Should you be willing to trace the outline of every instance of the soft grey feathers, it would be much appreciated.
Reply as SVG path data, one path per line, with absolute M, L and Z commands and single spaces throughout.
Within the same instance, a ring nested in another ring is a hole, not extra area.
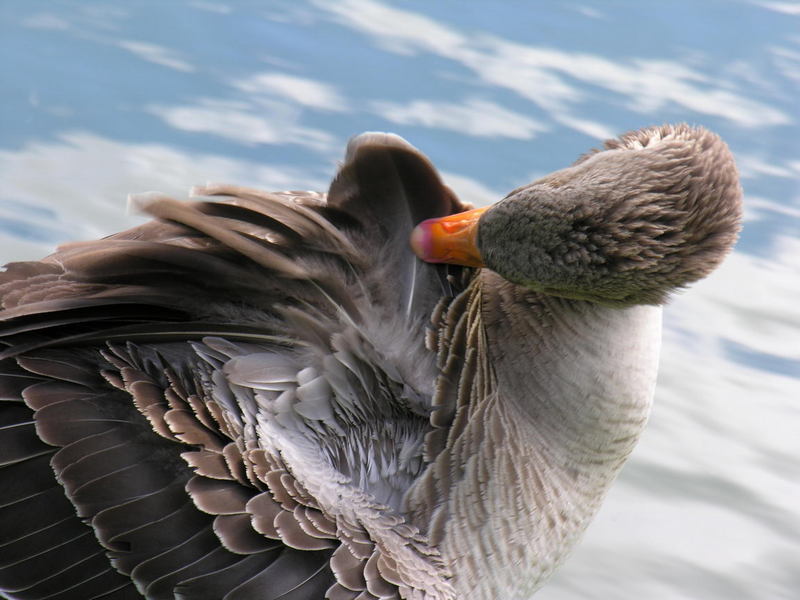
M 195 193 L 223 196 L 223 202 L 182 203 L 156 195 L 139 198 L 139 206 L 159 220 L 103 240 L 67 245 L 41 262 L 11 264 L 2 275 L 4 364 L 2 414 L 7 426 L 0 430 L 2 544 L 13 551 L 0 569 L 0 588 L 13 598 L 251 598 L 370 598 L 451 597 L 439 555 L 398 512 L 402 495 L 423 468 L 422 447 L 428 425 L 435 358 L 424 349 L 424 332 L 434 305 L 450 287 L 442 268 L 418 263 L 405 242 L 416 221 L 462 209 L 422 155 L 395 136 L 371 134 L 354 139 L 328 199 L 313 193 L 270 194 L 232 186 L 208 186 Z

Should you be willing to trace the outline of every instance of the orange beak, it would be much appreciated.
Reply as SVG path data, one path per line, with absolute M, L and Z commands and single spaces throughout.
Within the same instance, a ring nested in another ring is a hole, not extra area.
M 473 267 L 482 267 L 483 263 L 477 247 L 477 228 L 480 215 L 489 208 L 483 207 L 444 217 L 425 220 L 415 227 L 411 235 L 411 246 L 416 255 L 425 262 L 455 264 Z

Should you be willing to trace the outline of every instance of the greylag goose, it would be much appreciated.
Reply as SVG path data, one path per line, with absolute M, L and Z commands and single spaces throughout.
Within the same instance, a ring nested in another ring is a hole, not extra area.
M 657 126 L 623 135 L 567 167 L 513 192 L 490 208 L 467 212 L 423 155 L 396 135 L 368 133 L 354 138 L 327 195 L 308 192 L 271 193 L 220 184 L 196 189 L 197 196 L 224 198 L 186 203 L 151 194 L 137 203 L 156 220 L 98 241 L 67 244 L 39 262 L 11 263 L 0 276 L 2 365 L 0 411 L 0 587 L 7 598 L 36 599 L 330 600 L 391 598 L 489 600 L 530 598 L 582 534 L 645 425 L 656 379 L 662 305 L 671 292 L 710 273 L 731 249 L 740 226 L 741 193 L 733 158 L 721 139 L 702 128 Z

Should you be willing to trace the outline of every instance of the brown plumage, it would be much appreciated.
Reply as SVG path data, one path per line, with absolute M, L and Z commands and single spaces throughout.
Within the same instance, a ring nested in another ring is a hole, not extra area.
M 740 193 L 734 165 L 722 141 L 702 129 L 664 126 L 622 136 L 602 151 L 512 194 L 483 216 L 478 244 L 492 270 L 423 263 L 412 254 L 407 240 L 417 222 L 465 210 L 423 155 L 396 136 L 369 133 L 354 139 L 327 196 L 308 192 L 269 193 L 230 186 L 209 186 L 196 192 L 223 200 L 183 203 L 152 195 L 138 201 L 157 220 L 99 241 L 66 245 L 40 262 L 12 263 L 0 276 L 2 353 L 0 357 L 0 588 L 10 598 L 108 599 L 455 599 L 526 598 L 540 586 L 580 535 L 644 426 L 656 374 L 659 307 L 668 292 L 708 273 L 731 247 L 739 227 Z

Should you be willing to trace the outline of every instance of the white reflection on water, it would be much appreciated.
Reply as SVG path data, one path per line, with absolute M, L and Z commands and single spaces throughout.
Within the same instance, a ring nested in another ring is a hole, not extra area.
M 262 72 L 233 82 L 233 86 L 246 93 L 254 101 L 273 98 L 277 96 L 288 100 L 295 104 L 318 110 L 339 112 L 348 110 L 347 102 L 334 87 L 323 82 L 279 72 Z
M 471 69 L 488 84 L 512 90 L 549 112 L 556 121 L 583 132 L 585 120 L 571 117 L 566 107 L 586 101 L 590 96 L 568 80 L 572 78 L 625 96 L 628 109 L 651 114 L 670 102 L 697 113 L 721 116 L 746 127 L 760 127 L 791 122 L 789 116 L 780 110 L 726 89 L 722 82 L 673 61 L 645 59 L 614 61 L 596 55 L 522 44 L 483 34 L 470 36 L 427 17 L 387 6 L 371 0 L 345 0 L 335 3 L 314 0 L 314 4 L 330 13 L 340 23 L 372 36 L 387 51 L 401 53 L 431 52 L 458 62 Z
M 256 109 L 248 103 L 236 101 L 226 101 L 210 99 L 201 99 L 196 104 L 184 106 L 166 106 L 154 105 L 147 107 L 148 111 L 162 118 L 171 127 L 191 132 L 210 133 L 242 144 L 254 146 L 258 144 L 286 145 L 295 144 L 321 152 L 333 150 L 333 137 L 326 132 L 318 129 L 305 127 L 300 124 L 300 112 L 294 107 L 286 103 L 274 102 Z
M 175 55 L 175 52 L 168 48 L 153 44 L 129 40 L 121 40 L 117 42 L 120 47 L 131 52 L 147 61 L 176 70 L 186 72 L 193 72 L 197 68 Z
M 495 202 L 499 199 L 505 197 L 506 191 L 498 191 L 490 189 L 478 181 L 466 176 L 444 171 L 439 172 L 446 184 L 454 190 L 462 201 L 473 204 L 477 207 L 486 206 Z
M 440 128 L 478 137 L 505 137 L 526 140 L 533 139 L 537 132 L 548 130 L 547 126 L 524 115 L 510 111 L 495 103 L 471 97 L 463 103 L 442 102 L 423 100 L 416 100 L 408 104 L 403 104 L 384 101 L 373 102 L 373 107 L 376 113 L 390 122 L 405 125 L 418 125 L 431 128 Z
M 800 4 L 793 2 L 756 2 L 756 3 L 770 10 L 789 15 L 800 16 Z
M 395 130 L 428 153 L 461 198 L 482 206 L 498 199 L 510 189 L 564 165 L 599 140 L 634 126 L 681 120 L 706 124 L 731 142 L 744 178 L 747 224 L 740 247 L 715 275 L 677 297 L 668 308 L 656 405 L 646 433 L 579 549 L 538 597 L 544 600 L 791 599 L 800 587 L 800 438 L 797 434 L 800 367 L 800 137 L 794 105 L 800 94 L 800 38 L 797 27 L 766 19 L 770 13 L 800 26 L 796 4 L 785 2 L 735 3 L 740 20 L 722 19 L 717 4 L 670 3 L 670 17 L 639 5 L 515 3 L 513 12 L 504 4 L 355 0 L 248 4 L 196 0 L 159 5 L 161 27 L 153 27 L 153 14 L 135 2 L 8 3 L 0 14 L 2 89 L 0 99 L 0 249 L 3 261 L 39 258 L 57 242 L 104 235 L 139 222 L 124 211 L 127 193 L 156 189 L 182 198 L 190 185 L 222 180 L 272 189 L 324 189 L 349 135 L 365 130 Z M 657 20 L 658 36 L 643 38 L 631 34 Z M 626 42 L 615 52 L 606 32 Z M 495 14 L 507 14 L 498 28 Z

